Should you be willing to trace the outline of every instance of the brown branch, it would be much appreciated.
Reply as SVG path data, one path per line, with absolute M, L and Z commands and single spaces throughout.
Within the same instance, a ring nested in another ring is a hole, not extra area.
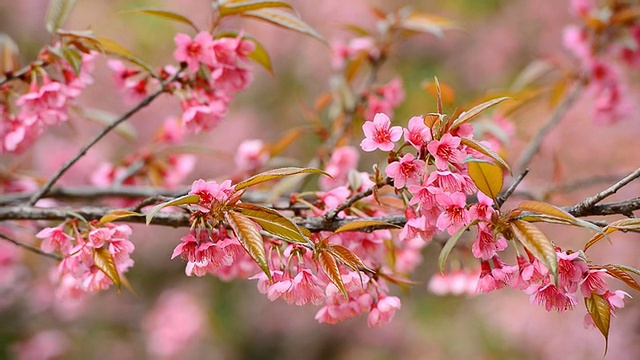
M 20 69 L 13 72 L 6 73 L 0 80 L 0 87 L 9 81 L 14 79 L 19 78 L 23 76 L 30 71 L 35 67 L 39 67 L 47 64 L 41 60 L 37 60 L 27 65 Z
M 507 199 L 511 196 L 517 187 L 519 185 L 529 172 L 529 169 L 525 169 L 516 179 L 509 187 L 505 192 L 499 195 L 496 199 L 496 205 L 498 209 L 502 206 Z
M 556 108 L 554 112 L 549 119 L 537 133 L 528 145 L 520 158 L 514 167 L 514 173 L 520 173 L 528 166 L 532 159 L 537 153 L 544 139 L 553 128 L 559 124 L 563 117 L 573 104 L 578 98 L 585 86 L 585 81 L 580 78 L 572 90 Z
M 150 94 L 139 103 L 128 111 L 115 121 L 105 128 L 90 141 L 71 159 L 60 168 L 47 182 L 43 187 L 30 198 L 29 204 L 33 205 L 40 199 L 48 193 L 52 187 L 66 171 L 78 161 L 92 147 L 106 135 L 118 126 L 143 108 L 147 106 L 156 98 L 166 90 L 166 86 L 174 80 L 180 73 L 178 70 L 175 74 L 163 82 L 159 88 Z
M 640 176 L 640 168 L 637 168 L 636 170 L 610 187 L 593 196 L 588 198 L 581 202 L 569 208 L 570 213 L 575 216 L 586 216 L 594 206 L 604 199 L 616 193 L 620 189 L 626 185 Z M 630 212 L 620 213 L 626 215 Z
M 55 254 L 47 253 L 38 248 L 31 245 L 20 242 L 8 236 L 1 233 L 0 234 L 0 238 L 10 242 L 20 247 L 24 248 L 37 254 L 45 256 L 53 259 L 59 261 L 63 258 Z
M 157 196 L 172 197 L 177 197 L 186 194 L 190 189 L 186 187 L 174 190 L 169 190 L 165 188 L 146 186 L 117 186 L 104 188 L 91 186 L 81 186 L 77 187 L 67 187 L 53 188 L 45 195 L 41 198 L 46 198 L 72 200 L 94 200 L 100 198 L 107 198 L 111 197 L 124 198 L 149 198 Z M 22 192 L 20 193 L 12 193 L 0 195 L 0 205 L 5 205 L 14 203 L 24 202 L 34 196 L 35 192 Z
M 333 220 L 340 212 L 348 208 L 354 204 L 358 201 L 373 194 L 374 188 L 379 188 L 392 182 L 392 178 L 388 177 L 381 183 L 376 184 L 362 192 L 354 194 L 343 203 L 334 209 L 326 213 L 323 217 L 328 221 Z

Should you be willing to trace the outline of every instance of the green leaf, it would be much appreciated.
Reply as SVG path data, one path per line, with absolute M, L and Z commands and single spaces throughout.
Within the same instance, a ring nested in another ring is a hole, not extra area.
M 312 244 L 302 233 L 299 227 L 292 221 L 275 210 L 257 205 L 245 203 L 240 203 L 235 205 L 233 209 L 248 217 L 262 227 L 263 230 L 269 233 L 293 242 L 305 244 Z
M 345 287 L 339 271 L 338 265 L 333 256 L 330 252 L 326 251 L 320 251 L 317 255 L 317 259 L 320 267 L 330 280 L 341 292 L 346 300 L 348 300 L 348 294 Z
M 321 170 L 313 168 L 306 168 L 289 167 L 283 168 L 275 169 L 263 172 L 255 175 L 236 184 L 234 189 L 239 190 L 265 182 L 290 176 L 299 174 L 312 173 L 318 174 L 322 174 L 332 177 L 329 174 Z
M 94 249 L 93 255 L 94 265 L 108 277 L 114 284 L 118 289 L 118 293 L 120 292 L 121 282 L 119 273 L 118 273 L 116 265 L 111 253 L 104 247 Z
M 123 46 L 114 40 L 109 38 L 103 37 L 96 37 L 95 39 L 99 42 L 99 46 L 94 49 L 104 53 L 117 56 L 125 59 L 137 65 L 155 77 L 158 77 L 154 69 L 132 53 Z
M 605 356 L 608 348 L 608 334 L 609 334 L 611 310 L 608 301 L 602 296 L 595 293 L 592 293 L 590 298 L 585 298 L 585 304 L 587 311 L 590 315 L 594 323 L 599 330 L 605 338 Z
M 174 12 L 161 9 L 144 8 L 142 9 L 137 9 L 127 10 L 119 12 L 119 14 L 124 13 L 134 13 L 155 16 L 164 19 L 177 22 L 188 25 L 192 28 L 197 32 L 199 32 L 198 27 L 189 19 L 184 16 Z
M 328 251 L 336 258 L 343 262 L 347 266 L 354 271 L 358 271 L 363 270 L 374 274 L 374 271 L 365 265 L 363 262 L 355 253 L 344 246 L 336 244 L 328 245 Z
M 122 209 L 124 210 L 113 210 L 101 217 L 98 224 L 100 225 L 120 219 L 129 217 L 146 216 L 143 214 L 126 210 Z
M 481 113 L 486 110 L 506 100 L 511 99 L 508 97 L 502 97 L 493 99 L 478 105 L 467 111 L 460 114 L 458 118 L 454 121 L 451 127 L 451 131 L 456 128 L 465 123 L 470 121 L 476 117 Z
M 50 0 L 45 17 L 45 27 L 50 34 L 54 34 L 62 25 L 64 23 L 74 7 L 77 0 Z
M 403 228 L 397 225 L 383 221 L 371 220 L 354 220 L 343 225 L 334 231 L 335 235 L 342 232 L 368 230 L 375 229 L 398 228 Z
M 557 274 L 558 268 L 557 255 L 553 243 L 547 238 L 545 234 L 534 225 L 528 222 L 520 220 L 512 220 L 510 223 L 510 228 L 513 234 L 516 238 L 529 252 L 546 266 L 553 275 L 556 285 L 557 283 Z
M 615 221 L 603 228 L 601 233 L 595 234 L 585 245 L 583 250 L 586 251 L 592 246 L 607 235 L 608 235 L 618 230 L 628 231 L 629 230 L 640 230 L 640 219 L 623 219 L 621 220 Z
M 118 115 L 110 112 L 94 108 L 82 107 L 79 106 L 72 108 L 77 112 L 83 117 L 87 119 L 92 120 L 104 126 L 108 126 L 112 124 L 118 119 Z M 117 126 L 115 127 L 114 131 L 125 138 L 129 140 L 135 140 L 137 136 L 135 128 L 131 124 L 126 122 L 122 122 Z
M 285 8 L 294 9 L 291 5 L 283 1 L 275 1 L 253 0 L 231 0 L 222 3 L 219 8 L 219 13 L 221 17 L 242 13 L 253 10 L 257 10 L 265 8 Z
M 284 28 L 293 30 L 314 37 L 324 43 L 326 42 L 315 30 L 295 15 L 291 13 L 275 8 L 264 8 L 256 10 L 248 11 L 241 14 L 244 16 L 252 17 L 261 20 L 277 25 Z
M 478 223 L 478 220 L 474 220 L 469 224 L 466 225 L 460 229 L 452 236 L 448 239 L 441 251 L 439 255 L 438 264 L 440 273 L 443 274 L 445 269 L 446 261 L 450 253 L 455 246 L 457 242 L 464 232 L 466 231 L 472 226 Z
M 150 224 L 154 216 L 164 208 L 170 206 L 177 206 L 181 205 L 194 204 L 198 203 L 200 199 L 199 195 L 192 194 L 188 194 L 157 205 L 152 208 L 146 215 L 146 225 Z
M 493 160 L 504 169 L 510 173 L 508 174 L 512 174 L 511 168 L 509 166 L 500 156 L 491 149 L 483 144 L 472 139 L 466 138 L 461 138 L 461 143 L 466 146 L 475 150 L 492 159 Z
M 266 253 L 262 237 L 256 224 L 248 217 L 238 212 L 233 211 L 229 211 L 224 213 L 226 222 L 229 224 L 238 240 L 245 250 L 263 271 L 271 281 L 271 275 L 267 260 Z
M 503 186 L 503 172 L 501 168 L 492 163 L 481 161 L 471 161 L 467 163 L 468 167 L 468 174 L 481 192 L 490 197 L 495 201 Z
M 72 48 L 66 47 L 61 47 L 60 50 L 62 54 L 63 59 L 71 66 L 75 74 L 79 74 L 80 73 L 83 61 L 82 60 L 82 54 L 77 50 Z

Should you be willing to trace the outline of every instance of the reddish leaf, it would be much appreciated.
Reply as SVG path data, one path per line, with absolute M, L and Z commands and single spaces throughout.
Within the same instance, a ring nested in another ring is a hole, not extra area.
M 577 218 L 557 207 L 547 203 L 531 200 L 527 200 L 522 202 L 518 205 L 517 209 L 544 215 L 542 216 L 536 216 L 524 215 L 521 219 L 532 222 L 535 221 L 563 224 L 567 224 L 581 227 L 599 232 L 603 232 L 600 228 L 593 224 Z
M 328 250 L 334 257 L 340 260 L 347 266 L 354 271 L 358 271 L 363 270 L 368 272 L 373 273 L 374 271 L 365 265 L 361 259 L 353 252 L 347 248 L 341 245 L 335 244 L 333 245 L 329 245 Z
M 248 11 L 261 9 L 264 8 L 274 8 L 276 7 L 293 9 L 291 5 L 283 1 L 275 1 L 253 0 L 230 0 L 222 3 L 218 10 L 221 17 L 225 16 L 244 13 Z
M 503 173 L 500 167 L 488 162 L 480 161 L 470 161 L 468 164 L 468 174 L 481 192 L 495 200 L 501 191 L 503 184 Z
M 252 258 L 270 279 L 271 279 L 270 269 L 269 269 L 263 241 L 256 224 L 248 217 L 238 212 L 233 211 L 229 211 L 224 214 L 226 222 L 230 225 L 235 235 L 243 247 Z
M 478 105 L 467 111 L 460 114 L 460 116 L 454 121 L 451 127 L 451 131 L 456 128 L 465 123 L 470 121 L 476 117 L 481 113 L 486 110 L 506 100 L 511 99 L 508 97 L 501 97 L 499 98 L 493 99 Z
M 493 160 L 505 170 L 507 170 L 511 175 L 511 169 L 507 163 L 503 160 L 501 156 L 496 153 L 491 149 L 483 144 L 472 139 L 466 138 L 461 138 L 461 142 L 462 144 L 479 152 Z
M 592 293 L 590 298 L 585 298 L 585 304 L 587 311 L 590 315 L 594 323 L 599 330 L 605 338 L 605 355 L 608 348 L 608 337 L 610 325 L 610 321 L 611 311 L 610 306 L 607 300 L 602 296 L 595 293 Z
M 327 276 L 331 281 L 341 292 L 346 300 L 348 300 L 348 295 L 339 271 L 338 265 L 333 256 L 329 252 L 325 251 L 320 251 L 317 255 L 317 259 L 320 267 Z
M 7 34 L 0 33 L 0 74 L 5 74 L 17 71 L 20 67 L 19 54 L 19 50 L 17 45 Z
M 100 225 L 117 220 L 123 218 L 141 216 L 146 216 L 143 214 L 126 210 L 114 210 L 110 212 L 101 217 L 102 218 L 98 221 Z
M 191 194 L 185 195 L 166 202 L 159 204 L 152 208 L 146 215 L 146 224 L 148 225 L 152 220 L 154 216 L 164 208 L 170 206 L 177 206 L 181 205 L 194 204 L 198 203 L 200 199 L 199 195 Z
M 621 281 L 622 281 L 630 287 L 637 291 L 640 291 L 640 286 L 633 277 L 632 277 L 622 268 L 616 265 L 612 264 L 608 264 L 601 267 L 607 271 L 607 273 L 611 276 Z
M 510 229 L 517 240 L 521 242 L 524 247 L 548 268 L 553 275 L 557 285 L 557 255 L 553 243 L 547 238 L 545 234 L 532 224 L 528 222 L 519 220 L 512 220 L 510 223 Z
M 306 168 L 289 167 L 283 168 L 275 169 L 263 172 L 253 176 L 240 182 L 235 185 L 235 189 L 239 190 L 265 182 L 294 175 L 309 173 L 323 174 L 329 176 L 329 174 L 321 170 L 312 168 Z
M 618 230 L 636 230 L 640 229 L 640 219 L 623 219 L 621 220 L 615 221 L 610 224 L 601 230 L 603 231 L 597 234 L 596 234 L 586 243 L 584 247 L 584 251 L 586 251 L 592 246 L 606 236 Z
M 243 12 L 242 15 L 256 18 L 282 27 L 288 29 L 294 30 L 304 34 L 312 36 L 321 41 L 324 42 L 326 41 L 311 27 L 295 15 L 291 13 L 275 8 L 263 8 L 261 9 Z
M 302 234 L 302 232 L 299 227 L 292 221 L 275 210 L 260 206 L 246 203 L 239 203 L 234 206 L 234 210 L 237 210 L 257 223 L 261 226 L 263 230 L 274 235 L 293 242 L 307 244 L 311 242 Z
M 118 288 L 118 292 L 120 291 L 121 283 L 120 276 L 117 270 L 116 265 L 111 253 L 104 247 L 94 249 L 93 256 L 94 265 L 108 277 L 114 284 Z
M 197 33 L 199 30 L 196 25 L 189 19 L 184 16 L 174 12 L 161 9 L 135 9 L 131 10 L 126 10 L 119 13 L 137 13 L 156 17 L 189 25 L 192 29 L 193 28 Z
M 414 11 L 401 20 L 400 25 L 403 29 L 417 32 L 433 34 L 438 37 L 443 37 L 443 30 L 456 27 L 455 23 L 446 18 L 421 12 Z
M 379 229 L 386 228 L 384 229 L 393 228 L 401 228 L 400 226 L 383 221 L 371 220 L 354 220 L 343 225 L 334 231 L 335 235 L 342 232 L 353 231 L 357 231 L 365 229 L 370 229 L 374 228 Z

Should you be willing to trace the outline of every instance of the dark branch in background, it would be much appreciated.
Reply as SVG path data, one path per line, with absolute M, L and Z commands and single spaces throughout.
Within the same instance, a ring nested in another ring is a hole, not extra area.
M 47 182 L 43 187 L 30 198 L 29 204 L 33 205 L 50 191 L 52 187 L 66 171 L 78 161 L 92 147 L 106 135 L 118 126 L 143 108 L 147 106 L 156 98 L 166 90 L 166 86 L 173 81 L 181 73 L 178 70 L 173 76 L 162 82 L 160 87 L 145 98 L 139 103 L 128 111 L 115 121 L 105 128 L 90 141 L 71 159 L 60 168 Z
M 116 198 L 138 198 L 167 197 L 174 198 L 185 194 L 189 191 L 188 187 L 173 190 L 169 190 L 165 188 L 146 186 L 119 186 L 103 188 L 88 186 L 82 186 L 78 187 L 70 187 L 52 188 L 41 198 L 46 198 L 70 200 L 83 200 L 113 197 Z M 14 203 L 24 202 L 30 199 L 36 193 L 28 192 L 23 192 L 19 193 L 0 194 L 0 205 L 5 205 Z
M 33 252 L 59 261 L 63 258 L 55 254 L 46 253 L 38 248 L 18 241 L 8 236 L 1 233 L 0 234 L 0 238 L 10 242 L 18 246 L 26 249 Z
M 573 104 L 578 98 L 585 86 L 585 82 L 583 79 L 579 79 L 572 90 L 556 108 L 554 112 L 549 119 L 529 143 L 527 147 L 514 167 L 514 173 L 520 173 L 528 166 L 532 159 L 539 150 L 544 139 L 553 128 L 559 124 L 563 117 Z
M 571 207 L 569 212 L 576 216 L 586 216 L 594 206 L 604 199 L 616 193 L 620 189 L 626 185 L 640 176 L 640 167 L 633 172 L 610 187 L 599 193 L 593 196 L 588 198 L 581 202 Z M 628 215 L 629 211 L 621 214 Z
M 522 181 L 527 174 L 528 174 L 530 170 L 529 169 L 525 169 L 516 179 L 503 194 L 500 194 L 496 199 L 496 205 L 498 209 L 502 206 L 507 199 L 511 196 L 517 187 Z

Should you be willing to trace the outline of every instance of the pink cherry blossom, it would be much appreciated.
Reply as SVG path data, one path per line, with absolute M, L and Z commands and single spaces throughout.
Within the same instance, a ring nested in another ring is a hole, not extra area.
M 590 269 L 588 274 L 584 278 L 580 284 L 581 292 L 584 297 L 591 297 L 591 294 L 594 293 L 602 295 L 609 291 L 609 287 L 603 277 L 606 273 L 606 269 Z
M 378 327 L 389 322 L 394 318 L 395 312 L 401 308 L 401 303 L 399 298 L 394 296 L 385 296 L 380 298 L 378 302 L 374 304 L 367 318 L 367 323 L 369 327 Z
M 219 184 L 215 181 L 207 181 L 200 179 L 193 182 L 191 189 L 189 193 L 201 196 L 198 204 L 206 209 L 212 208 L 227 201 L 232 193 L 234 192 L 234 186 L 231 185 L 231 180 L 226 180 Z
M 341 186 L 346 184 L 348 180 L 348 175 L 350 171 L 356 169 L 359 158 L 359 154 L 356 148 L 351 146 L 345 146 L 334 149 L 328 162 L 325 166 L 325 171 L 333 177 L 323 176 L 319 178 L 319 183 L 322 190 L 326 191 L 337 186 Z
M 72 242 L 74 238 L 64 232 L 64 223 L 56 227 L 52 228 L 46 228 L 37 233 L 35 236 L 43 240 L 41 245 L 41 249 L 45 252 L 52 253 L 58 250 L 64 255 L 68 255 L 73 247 Z
M 557 252 L 558 260 L 558 287 L 565 290 L 567 292 L 577 292 L 579 284 L 583 278 L 583 274 L 587 274 L 589 271 L 587 264 L 579 258 L 580 254 L 576 252 L 569 254 L 565 252 Z
M 446 230 L 451 236 L 459 229 L 470 222 L 469 211 L 465 209 L 466 203 L 466 196 L 460 192 L 456 192 L 452 193 L 440 193 L 436 195 L 437 202 L 445 209 L 439 217 L 438 217 L 436 225 L 439 230 Z
M 252 140 L 245 140 L 239 145 L 234 158 L 235 164 L 240 171 L 246 171 L 251 172 L 255 171 L 266 164 L 269 159 L 269 153 L 267 150 L 263 141 L 258 139 Z
M 459 149 L 461 141 L 459 137 L 447 133 L 442 136 L 440 140 L 431 140 L 427 146 L 428 151 L 434 156 L 436 167 L 440 170 L 448 170 L 450 164 L 457 165 L 463 163 L 466 154 L 463 150 Z
M 422 183 L 422 178 L 424 174 L 425 166 L 425 162 L 416 158 L 412 153 L 407 153 L 399 161 L 395 161 L 388 165 L 385 171 L 386 175 L 394 179 L 394 187 L 398 189 L 405 187 L 405 185 L 418 185 Z
M 403 130 L 404 134 L 404 139 L 408 142 L 415 148 L 419 150 L 431 140 L 431 130 L 425 125 L 424 120 L 422 116 L 415 116 L 410 119 L 408 123 L 407 128 Z
M 559 313 L 572 309 L 577 304 L 577 300 L 574 294 L 560 291 L 553 283 L 550 282 L 542 285 L 532 285 L 524 291 L 530 295 L 530 303 L 538 305 L 543 305 L 547 311 L 555 310 Z
M 223 98 L 215 99 L 209 99 L 203 102 L 196 100 L 196 98 L 191 98 L 181 102 L 182 109 L 183 107 L 182 123 L 185 128 L 191 132 L 196 133 L 212 130 L 216 128 L 226 115 L 228 108 L 228 104 Z
M 402 135 L 402 131 L 401 127 L 397 126 L 390 127 L 390 120 L 388 116 L 382 113 L 377 113 L 372 122 L 368 121 L 363 124 L 363 130 L 365 138 L 360 145 L 364 151 L 369 152 L 379 149 L 383 151 L 391 151 L 394 147 L 394 142 L 399 140 Z
M 493 208 L 493 199 L 489 197 L 483 193 L 479 191 L 477 194 L 478 202 L 472 205 L 469 209 L 469 213 L 472 220 L 478 219 L 479 220 L 483 220 L 489 222 L 492 216 L 495 211 Z
M 213 65 L 215 62 L 215 56 L 212 49 L 213 41 L 211 34 L 207 32 L 199 32 L 193 40 L 188 35 L 180 33 L 175 36 L 174 40 L 177 47 L 173 54 L 175 61 L 187 63 L 188 70 L 193 73 L 197 72 L 199 68 L 199 64 L 202 63 L 209 65 Z
M 500 251 L 504 250 L 507 246 L 506 240 L 501 236 L 495 239 L 489 227 L 485 223 L 480 223 L 478 226 L 478 234 L 476 240 L 472 246 L 472 253 L 477 258 L 487 260 L 495 256 Z

